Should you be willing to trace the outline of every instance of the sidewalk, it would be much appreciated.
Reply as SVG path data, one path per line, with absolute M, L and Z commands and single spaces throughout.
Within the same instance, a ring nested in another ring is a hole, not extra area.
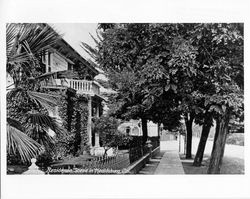
M 154 175 L 154 173 L 161 160 L 163 155 L 164 155 L 164 153 L 162 150 L 160 153 L 155 156 L 151 158 L 150 159 L 148 163 L 146 164 L 144 168 L 140 170 L 138 174 L 147 175 Z
M 164 174 L 185 174 L 183 168 L 182 164 L 180 160 L 178 149 L 178 141 L 161 141 L 160 146 L 160 150 L 163 152 L 165 152 L 161 160 L 154 173 L 155 175 Z

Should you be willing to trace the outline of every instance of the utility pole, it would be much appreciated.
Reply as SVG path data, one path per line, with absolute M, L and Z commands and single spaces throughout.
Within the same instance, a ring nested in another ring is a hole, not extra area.
M 179 130 L 178 134 L 179 140 L 179 154 L 181 151 L 181 135 Z
M 186 149 L 187 139 L 187 135 L 185 133 L 184 142 L 184 155 L 186 155 Z

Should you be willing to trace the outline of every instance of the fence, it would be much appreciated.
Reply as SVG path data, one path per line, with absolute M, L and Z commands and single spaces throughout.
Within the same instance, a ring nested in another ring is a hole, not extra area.
M 126 168 L 131 164 L 138 160 L 142 157 L 149 153 L 153 150 L 159 146 L 159 142 L 157 140 L 155 141 L 151 141 L 151 147 L 147 146 L 142 146 L 130 148 L 128 151 L 124 151 L 120 153 L 115 156 L 101 157 L 96 157 L 94 158 L 81 163 L 76 164 L 72 163 L 67 163 L 59 166 L 53 167 L 52 168 L 66 169 L 74 171 L 75 168 L 79 168 L 85 170 L 90 170 L 90 172 L 86 172 L 81 174 L 92 174 L 94 169 L 98 169 L 101 175 L 102 171 L 107 170 L 120 171 Z M 53 172 L 47 172 L 50 174 L 61 174 L 63 173 L 59 171 Z
M 51 166 L 52 169 L 48 172 L 46 173 L 51 174 L 65 174 L 65 172 L 60 172 L 63 170 L 68 170 L 69 173 L 74 173 L 75 168 L 76 169 L 80 169 L 85 172 L 83 173 L 82 174 L 89 174 L 93 173 L 94 170 L 98 170 L 98 173 L 102 173 L 103 170 L 107 174 L 106 170 L 110 170 L 110 171 L 114 170 L 118 170 L 118 171 L 128 167 L 130 164 L 129 157 L 129 153 L 127 152 L 122 152 L 124 153 L 120 153 L 115 156 L 101 157 L 96 157 L 94 158 L 81 163 L 67 163 Z M 82 172 L 78 173 L 79 174 L 81 174 L 81 173 Z
M 151 148 L 147 147 L 149 146 L 144 146 L 134 147 L 129 149 L 129 154 L 130 164 L 136 161 L 148 153 L 149 153 L 153 150 L 159 146 L 159 143 L 156 139 L 155 141 L 151 141 Z
M 153 150 L 159 146 L 160 144 L 159 139 L 153 139 L 155 140 L 151 139 L 149 140 L 151 140 L 152 150 Z
M 129 152 L 129 156 L 130 164 L 136 161 L 145 155 L 150 152 L 148 147 L 144 146 L 142 147 L 136 147 L 130 148 Z
M 90 169 L 88 168 L 94 169 L 92 168 L 102 169 L 106 169 L 121 170 L 124 168 L 128 167 L 130 163 L 129 160 L 129 154 L 128 152 L 124 152 L 126 153 L 119 154 L 115 156 L 105 157 L 95 157 L 97 158 L 90 160 L 92 161 L 85 162 L 87 163 L 83 165 L 84 170 L 85 169 Z

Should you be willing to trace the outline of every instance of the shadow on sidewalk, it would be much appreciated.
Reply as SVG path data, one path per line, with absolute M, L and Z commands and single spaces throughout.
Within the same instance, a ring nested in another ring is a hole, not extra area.
M 151 158 L 150 160 L 145 166 L 142 170 L 140 170 L 138 174 L 149 175 L 153 175 L 162 158 L 162 156 L 163 156 L 165 152 L 164 151 L 160 151 L 157 155 Z

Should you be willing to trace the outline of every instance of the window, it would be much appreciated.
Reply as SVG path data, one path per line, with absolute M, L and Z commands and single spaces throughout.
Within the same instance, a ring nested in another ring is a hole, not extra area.
M 44 55 L 46 55 L 45 51 L 42 51 L 42 63 L 46 64 L 46 56 Z
M 42 73 L 46 73 L 46 66 L 43 62 L 41 65 L 41 71 Z
M 137 136 L 139 136 L 139 128 L 138 127 L 134 127 L 132 131 L 132 135 Z
M 130 126 L 126 127 L 126 135 L 129 135 L 130 133 L 130 127 L 128 127 Z
M 71 65 L 68 61 L 68 70 L 73 70 L 72 63 Z

